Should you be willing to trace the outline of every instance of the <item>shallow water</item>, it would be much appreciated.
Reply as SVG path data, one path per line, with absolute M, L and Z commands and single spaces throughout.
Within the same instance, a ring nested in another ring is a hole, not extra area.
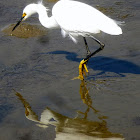
M 96 7 L 109 16 L 120 21 L 125 21 L 125 25 L 122 28 L 124 33 L 120 36 L 111 36 L 106 34 L 96 35 L 100 40 L 106 44 L 105 49 L 94 57 L 92 57 L 88 63 L 89 74 L 85 79 L 85 81 L 71 80 L 78 75 L 78 67 L 79 63 L 85 56 L 85 50 L 82 38 L 78 44 L 74 44 L 69 38 L 63 39 L 59 30 L 47 30 L 41 26 L 36 15 L 26 21 L 11 35 L 11 30 L 13 26 L 19 19 L 22 13 L 24 6 L 35 1 L 31 0 L 16 1 L 18 0 L 9 1 L 5 0 L 0 2 L 0 26 L 1 30 L 0 35 L 0 106 L 0 140 L 36 140 L 34 139 L 49 140 L 69 140 L 88 140 L 93 139 L 104 140 L 108 139 L 117 140 L 140 140 L 140 101 L 140 49 L 139 49 L 140 21 L 139 10 L 140 2 L 135 0 L 133 1 L 129 0 L 111 1 L 107 0 L 103 1 L 97 1 L 87 0 L 86 3 Z M 98 47 L 92 40 L 88 39 L 89 45 L 92 51 Z M 46 6 L 51 8 L 55 2 L 50 0 L 45 0 L 44 3 Z

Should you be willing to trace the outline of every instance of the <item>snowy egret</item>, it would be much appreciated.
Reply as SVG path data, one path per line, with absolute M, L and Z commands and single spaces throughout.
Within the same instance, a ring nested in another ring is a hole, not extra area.
M 39 20 L 42 25 L 47 28 L 60 28 L 63 37 L 69 36 L 75 43 L 77 42 L 77 38 L 78 36 L 82 36 L 83 37 L 87 52 L 87 57 L 80 62 L 79 69 L 79 75 L 82 79 L 83 78 L 83 74 L 85 71 L 88 72 L 86 65 L 91 56 L 93 56 L 104 48 L 105 44 L 100 41 L 93 36 L 95 34 L 100 33 L 100 31 L 104 32 L 111 35 L 118 35 L 122 34 L 122 29 L 118 26 L 120 23 L 108 17 L 96 9 L 91 6 L 81 2 L 70 0 L 60 0 L 53 6 L 52 11 L 52 15 L 50 18 L 48 15 L 48 10 L 41 2 L 37 4 L 30 4 L 25 7 L 23 11 L 23 14 L 21 18 L 15 26 L 12 31 L 24 20 L 31 16 L 33 14 L 38 13 L 39 16 Z M 89 37 L 96 41 L 100 46 L 95 52 L 91 53 L 90 52 L 86 39 L 86 37 Z

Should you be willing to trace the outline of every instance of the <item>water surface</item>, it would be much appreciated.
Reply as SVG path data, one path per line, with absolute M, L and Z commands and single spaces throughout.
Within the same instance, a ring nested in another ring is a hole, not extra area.
M 122 27 L 123 31 L 123 35 L 119 36 L 112 36 L 105 34 L 99 34 L 96 37 L 106 44 L 105 49 L 94 57 L 88 62 L 89 75 L 85 79 L 85 81 L 75 80 L 71 80 L 78 75 L 78 67 L 79 63 L 85 56 L 84 42 L 81 38 L 78 44 L 74 44 L 69 38 L 63 39 L 59 30 L 47 30 L 41 26 L 36 15 L 26 21 L 12 33 L 11 29 L 20 18 L 22 13 L 22 9 L 28 4 L 34 2 L 33 0 L 16 1 L 18 0 L 9 1 L 5 0 L 0 2 L 0 26 L 1 30 L 0 35 L 0 106 L 0 139 L 5 140 L 33 140 L 37 139 L 48 140 L 71 139 L 69 140 L 82 139 L 80 140 L 92 139 L 107 140 L 105 139 L 120 140 L 124 139 L 129 140 L 139 140 L 140 136 L 139 132 L 140 128 L 140 116 L 139 112 L 140 104 L 140 51 L 139 47 L 140 23 L 139 8 L 140 2 L 135 0 L 134 1 L 128 0 L 112 1 L 106 0 L 104 1 L 80 0 L 86 3 L 96 7 L 110 17 L 120 21 L 125 21 L 125 25 Z M 93 51 L 98 48 L 98 44 L 88 39 L 90 49 Z M 45 0 L 44 4 L 51 9 L 55 2 L 50 0 Z

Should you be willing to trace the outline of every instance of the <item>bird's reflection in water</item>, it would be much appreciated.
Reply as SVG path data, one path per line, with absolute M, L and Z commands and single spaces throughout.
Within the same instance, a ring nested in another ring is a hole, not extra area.
M 87 87 L 87 83 L 83 80 L 82 79 L 80 86 L 80 93 L 83 103 L 87 105 L 87 108 L 85 112 L 79 111 L 78 110 L 78 114 L 75 118 L 70 118 L 56 112 L 47 107 L 44 110 L 41 114 L 40 120 L 39 120 L 37 115 L 32 109 L 29 103 L 24 99 L 20 93 L 15 91 L 18 98 L 23 104 L 25 108 L 25 115 L 27 119 L 32 121 L 36 123 L 36 125 L 40 127 L 45 128 L 49 127 L 49 125 L 51 125 L 55 126 L 56 135 L 56 139 L 54 140 L 70 140 L 78 140 L 76 139 L 85 140 L 124 140 L 123 136 L 120 134 L 110 132 L 107 127 L 107 123 L 105 119 L 106 117 L 99 114 L 99 111 L 95 109 L 92 105 L 92 101 L 90 97 L 88 88 Z M 94 114 L 98 115 L 99 121 L 90 121 L 87 119 L 88 113 L 91 110 L 93 110 Z M 84 116 L 82 118 L 78 116 L 81 114 Z
M 108 118 L 106 116 L 100 115 L 98 110 L 95 109 L 92 105 L 92 100 L 89 93 L 89 89 L 87 88 L 87 84 L 85 80 L 81 80 L 80 88 L 79 92 L 81 96 L 81 98 L 84 104 L 87 105 L 87 108 L 85 112 L 78 111 L 77 113 L 79 114 L 83 114 L 84 118 L 83 116 L 83 119 L 87 119 L 88 114 L 90 110 L 90 109 L 94 111 L 94 114 L 98 114 L 98 119 L 102 120 Z

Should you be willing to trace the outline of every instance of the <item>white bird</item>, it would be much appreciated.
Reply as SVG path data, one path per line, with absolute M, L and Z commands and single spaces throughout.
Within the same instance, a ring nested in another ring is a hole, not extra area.
M 28 5 L 24 8 L 22 17 L 19 21 L 15 26 L 12 31 L 24 20 L 31 16 L 33 14 L 38 13 L 39 17 L 39 20 L 42 25 L 47 28 L 60 28 L 63 37 L 69 36 L 76 44 L 77 40 L 77 36 L 82 36 L 84 39 L 85 44 L 87 51 L 87 57 L 80 62 L 79 68 L 79 72 L 80 78 L 83 78 L 83 73 L 84 69 L 88 72 L 87 67 L 86 69 L 86 64 L 90 57 L 94 55 L 103 49 L 105 45 L 93 36 L 93 35 L 101 32 L 101 31 L 111 35 L 118 35 L 122 34 L 122 29 L 118 26 L 120 22 L 118 22 L 108 17 L 93 7 L 84 3 L 76 1 L 70 0 L 60 0 L 53 6 L 52 11 L 52 15 L 50 18 L 48 15 L 48 10 L 42 3 L 34 4 L 35 3 L 31 4 Z M 100 48 L 95 51 L 96 52 L 90 53 L 86 39 L 86 37 L 89 37 L 93 39 L 98 43 L 100 44 Z

